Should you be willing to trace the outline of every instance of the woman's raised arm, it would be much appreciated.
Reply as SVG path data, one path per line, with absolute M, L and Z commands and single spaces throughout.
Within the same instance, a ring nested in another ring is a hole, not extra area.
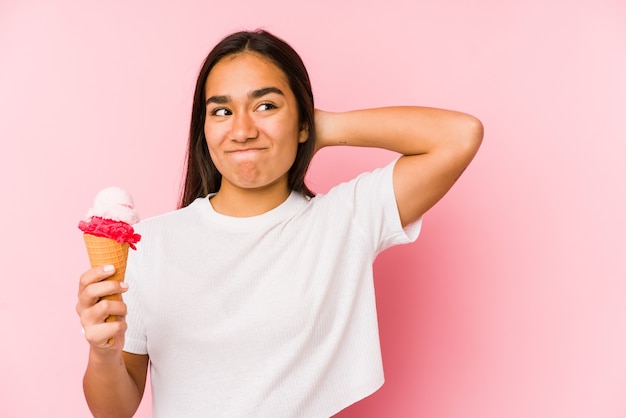
M 335 113 L 316 110 L 315 117 L 316 141 L 316 150 L 329 146 L 339 145 L 382 148 L 403 154 L 395 166 L 393 178 L 395 194 L 401 221 L 403 226 L 415 221 L 445 195 L 469 164 L 480 146 L 483 136 L 483 126 L 479 120 L 467 114 L 448 110 L 420 107 L 390 107 Z

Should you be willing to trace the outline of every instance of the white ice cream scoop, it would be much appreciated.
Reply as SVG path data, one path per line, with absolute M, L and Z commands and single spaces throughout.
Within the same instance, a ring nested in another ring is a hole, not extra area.
M 88 220 L 95 216 L 101 218 L 124 222 L 131 225 L 139 222 L 140 218 L 134 207 L 134 203 L 131 195 L 125 190 L 119 187 L 107 187 L 99 192 L 95 197 L 93 207 L 87 213 Z

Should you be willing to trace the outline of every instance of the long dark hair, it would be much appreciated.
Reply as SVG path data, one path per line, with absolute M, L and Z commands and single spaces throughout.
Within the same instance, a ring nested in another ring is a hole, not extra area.
M 295 96 L 298 105 L 299 123 L 301 128 L 308 128 L 308 137 L 306 141 L 298 144 L 297 154 L 288 176 L 288 185 L 290 189 L 310 197 L 315 196 L 303 182 L 314 152 L 315 140 L 313 95 L 309 76 L 301 58 L 291 46 L 281 39 L 264 30 L 236 32 L 226 37 L 215 46 L 205 59 L 198 76 L 194 95 L 188 145 L 186 169 L 183 190 L 179 204 L 180 208 L 187 206 L 199 197 L 204 197 L 219 190 L 222 176 L 214 165 L 209 153 L 204 132 L 206 112 L 205 83 L 212 68 L 222 59 L 230 55 L 248 51 L 257 53 L 267 58 L 283 71 Z

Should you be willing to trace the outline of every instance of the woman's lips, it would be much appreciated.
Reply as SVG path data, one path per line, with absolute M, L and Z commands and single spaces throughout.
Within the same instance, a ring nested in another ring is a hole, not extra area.
M 253 152 L 260 151 L 264 150 L 266 148 L 245 148 L 247 149 L 243 149 L 231 150 L 227 151 L 227 153 L 235 153 L 233 154 L 242 153 L 249 153 Z
M 231 150 L 227 151 L 226 154 L 227 156 L 235 161 L 239 161 L 254 160 L 260 158 L 263 152 L 267 150 L 266 148 L 245 148 L 247 149 Z

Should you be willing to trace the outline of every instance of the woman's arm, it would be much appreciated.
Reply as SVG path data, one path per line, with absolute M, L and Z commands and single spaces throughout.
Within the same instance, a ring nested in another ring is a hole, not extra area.
M 148 363 L 148 356 L 131 354 L 122 351 L 124 343 L 126 327 L 126 306 L 123 301 L 102 300 L 102 297 L 125 292 L 128 288 L 121 282 L 106 280 L 114 271 L 107 271 L 101 266 L 86 271 L 80 278 L 78 301 L 76 306 L 86 338 L 90 345 L 88 363 L 83 382 L 85 398 L 94 417 L 132 417 L 139 405 L 145 387 Z M 105 318 L 110 315 L 118 316 L 116 321 L 105 322 Z
M 483 136 L 483 127 L 480 121 L 474 117 L 463 113 L 439 109 L 419 107 L 391 107 L 361 110 L 339 113 L 333 113 L 317 110 L 315 115 L 316 141 L 316 150 L 329 146 L 341 145 L 382 148 L 403 154 L 395 166 L 393 177 L 394 189 L 401 221 L 403 226 L 415 221 L 446 194 L 471 161 L 480 146 Z
M 92 349 L 90 353 L 89 360 L 83 383 L 84 394 L 90 409 L 94 417 L 132 417 L 136 411 L 141 401 L 146 382 L 148 362 L 148 355 L 137 355 L 124 352 L 119 352 L 112 356 L 100 356 Z

